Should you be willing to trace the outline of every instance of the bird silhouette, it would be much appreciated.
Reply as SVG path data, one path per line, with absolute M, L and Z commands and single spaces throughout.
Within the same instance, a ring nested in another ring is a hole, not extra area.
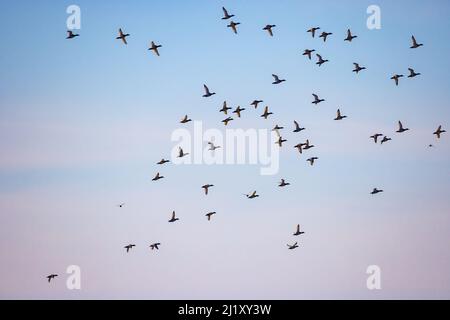
M 378 137 L 384 136 L 382 134 L 376 133 L 373 135 L 369 137 L 375 140 L 374 141 L 376 144 L 378 140 Z
M 259 197 L 259 196 L 255 190 L 254 192 L 249 194 L 245 194 L 245 196 L 249 199 L 253 199 Z
M 347 116 L 343 115 L 342 116 L 339 108 L 337 111 L 337 115 L 335 119 L 334 117 L 334 120 L 341 120 L 345 118 L 347 118 Z
M 399 79 L 404 76 L 402 74 L 398 75 L 400 74 L 394 74 L 390 79 L 394 80 L 397 87 L 399 83 Z
M 127 245 L 123 248 L 125 248 L 127 253 L 134 247 L 137 245 L 134 244 L 131 244 Z
M 224 100 L 223 105 L 221 110 L 219 110 L 219 112 L 223 112 L 226 116 L 228 114 L 228 110 L 229 110 L 233 109 L 231 107 L 227 107 L 227 102 L 225 101 Z
M 182 158 L 188 155 L 189 155 L 189 153 L 185 153 L 181 147 L 179 147 L 179 153 L 178 158 Z
M 229 25 L 226 26 L 230 28 L 231 28 L 236 35 L 237 33 L 237 26 L 240 25 L 240 22 L 237 22 L 231 21 Z
M 357 37 L 356 35 L 352 35 L 351 31 L 349 28 L 347 31 L 347 36 L 344 40 L 344 41 L 348 41 L 351 42 L 354 38 L 358 38 Z
M 170 162 L 169 160 L 165 160 L 164 158 L 160 160 L 157 164 L 159 165 L 163 165 Z
M 304 145 L 303 143 L 300 143 L 296 145 L 294 147 L 295 149 L 296 147 L 301 155 L 303 151 L 303 149 L 302 149 Z
M 205 184 L 207 185 L 203 185 L 202 188 L 203 190 L 204 188 L 205 195 L 208 195 L 209 189 L 210 188 L 215 186 L 211 184 Z
M 308 30 L 307 31 L 308 33 L 309 31 L 314 39 L 315 36 L 315 32 L 318 30 L 320 30 L 320 27 L 313 27 Z
M 229 117 L 221 121 L 223 122 L 226 127 L 230 121 L 235 120 L 231 117 Z
M 274 82 L 271 83 L 274 84 L 279 84 L 287 80 L 283 79 L 280 79 L 278 75 L 274 74 L 272 74 L 273 79 L 274 77 Z
M 272 28 L 276 27 L 276 25 L 271 25 L 269 24 L 267 25 L 262 29 L 265 30 L 269 33 L 270 36 L 273 36 L 273 33 Z
M 281 179 L 281 181 L 278 186 L 281 187 L 289 186 L 291 184 L 286 182 L 285 183 L 285 179 Z
M 46 277 L 49 283 L 55 278 L 59 276 L 56 274 L 51 274 Z
M 283 146 L 281 145 L 285 142 L 286 142 L 288 141 L 284 139 L 280 136 L 279 136 L 278 140 L 274 143 L 277 144 L 281 147 Z
M 374 188 L 371 193 L 373 195 L 383 192 L 385 191 L 383 190 L 379 190 L 381 189 Z
M 418 44 L 414 36 L 414 35 L 411 37 L 412 43 L 412 44 L 410 48 L 412 49 L 419 48 L 421 46 L 423 46 L 423 44 L 419 43 Z
M 159 250 L 159 245 L 160 247 L 161 243 L 154 243 L 149 246 L 151 249 L 152 250 Z
M 409 130 L 409 128 L 404 128 L 401 121 L 398 121 L 398 123 L 399 129 L 395 132 L 400 133 L 402 133 Z
M 267 105 L 264 110 L 264 113 L 260 116 L 263 117 L 266 119 L 268 118 L 268 116 L 273 114 L 271 111 L 270 113 Z
M 222 7 L 222 8 L 224 15 L 222 18 L 222 20 L 226 20 L 231 18 L 235 16 L 234 15 L 230 15 L 226 9 L 224 8 L 226 7 Z
M 321 102 L 325 101 L 324 99 L 320 99 L 318 95 L 313 93 L 314 101 L 311 103 L 316 105 L 319 104 Z
M 438 128 L 433 134 L 437 136 L 438 139 L 440 139 L 441 134 L 446 132 L 446 130 L 442 130 L 442 126 L 440 124 Z
M 207 217 L 208 221 L 210 221 L 212 216 L 216 214 L 216 212 L 210 212 L 205 215 Z
M 305 130 L 305 128 L 301 128 L 298 123 L 298 122 L 294 120 L 294 122 L 295 128 L 293 132 L 295 133 L 300 132 L 303 130 Z
M 157 45 L 153 42 L 155 41 L 151 41 L 151 44 L 149 49 L 147 50 L 152 51 L 158 56 L 160 56 L 158 48 L 159 48 L 163 47 L 161 45 Z
M 257 109 L 258 105 L 264 101 L 262 100 L 254 100 L 250 105 L 254 106 L 255 109 Z
M 413 70 L 415 69 L 409 68 L 408 69 L 410 73 L 408 76 L 408 78 L 412 78 L 417 76 L 420 75 L 421 75 L 421 73 L 417 73 Z
M 207 150 L 214 151 L 217 149 L 222 148 L 219 146 L 214 145 L 214 143 L 212 142 L 208 142 L 208 145 L 211 147 Z
M 176 217 L 176 214 L 174 210 L 172 213 L 171 219 L 167 221 L 170 223 L 171 223 L 175 222 L 179 220 L 180 219 Z
M 309 59 L 310 60 L 311 60 L 312 54 L 312 53 L 316 51 L 315 49 L 305 49 L 302 55 L 304 55 L 308 57 Z
M 297 236 L 304 234 L 306 232 L 300 231 L 300 226 L 301 225 L 297 224 L 296 232 L 292 235 Z
M 217 94 L 214 92 L 211 93 L 208 87 L 204 84 L 203 86 L 204 86 L 205 95 L 204 93 L 203 97 L 212 97 L 210 96 Z
M 318 37 L 323 38 L 323 41 L 326 42 L 328 36 L 332 35 L 334 33 L 322 32 L 320 36 Z
M 313 166 L 316 160 L 318 160 L 318 157 L 312 157 L 306 160 L 311 164 L 309 165 Z
M 125 39 L 131 35 L 129 34 L 124 34 L 121 28 L 119 30 L 119 36 L 115 38 L 118 40 L 120 39 L 126 46 L 127 44 L 127 40 Z
M 235 113 L 239 116 L 237 117 L 240 118 L 241 116 L 241 112 L 247 109 L 243 108 L 242 108 L 239 106 L 232 112 Z
M 310 149 L 316 146 L 310 144 L 309 139 L 308 140 L 307 138 L 306 143 L 303 144 L 303 149 L 306 150 Z
M 153 177 L 152 181 L 157 181 L 164 178 L 164 176 L 161 176 L 159 172 L 158 172 L 154 178 Z
M 76 37 L 79 37 L 79 34 L 73 33 L 73 31 L 69 30 L 67 31 L 67 35 L 66 39 L 72 39 Z
M 329 61 L 330 60 L 324 60 L 320 54 L 316 54 L 317 58 L 318 58 L 318 62 L 315 63 L 318 65 L 319 65 L 319 67 L 323 64 Z
M 351 71 L 354 72 L 357 74 L 361 71 L 366 69 L 366 67 L 362 67 L 357 63 L 353 63 L 354 67 L 355 68 Z
M 381 139 L 381 144 L 385 143 L 392 140 L 393 139 L 386 137 L 388 136 L 384 136 L 382 140 Z
M 291 250 L 295 249 L 299 247 L 297 242 L 296 242 L 292 245 L 287 244 L 289 250 Z
M 186 116 L 179 122 L 183 124 L 193 121 L 192 120 L 188 118 L 188 115 L 184 115 Z

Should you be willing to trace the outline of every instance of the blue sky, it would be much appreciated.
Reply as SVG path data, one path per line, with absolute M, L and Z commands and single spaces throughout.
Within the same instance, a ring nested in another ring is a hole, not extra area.
M 158 1 L 39 1 L 23 1 L 1 5 L 0 22 L 3 31 L 0 60 L 0 223 L 1 298 L 237 298 L 297 299 L 310 298 L 450 298 L 450 268 L 449 138 L 445 133 L 439 142 L 432 134 L 439 124 L 450 129 L 448 58 L 450 4 L 446 1 L 327 1 Z M 223 101 L 248 108 L 241 119 L 231 124 L 231 128 L 272 128 L 276 123 L 291 128 L 294 118 L 308 129 L 297 136 L 286 132 L 289 145 L 281 151 L 280 174 L 261 177 L 256 166 L 169 166 L 159 169 L 154 163 L 169 155 L 174 144 L 169 138 L 186 112 L 192 119 L 203 121 L 203 127 L 223 129 L 219 110 Z M 70 41 L 66 40 L 66 7 L 77 3 L 82 10 L 80 37 Z M 64 269 L 74 263 L 82 268 L 82 291 L 66 290 Z M 382 291 L 367 291 L 365 269 L 373 263 L 382 267 Z M 313 168 L 291 146 L 308 138 L 317 146 L 307 154 L 321 158 Z M 382 30 L 368 30 L 366 8 L 373 3 L 381 7 Z M 320 68 L 300 54 L 307 48 L 314 48 L 331 61 Z M 250 109 L 249 103 L 257 98 L 263 99 L 275 114 L 265 122 L 259 116 L 262 111 Z M 223 5 L 241 22 L 236 36 L 221 19 Z M 333 34 L 326 43 L 312 38 L 305 30 L 317 25 Z M 423 74 L 415 79 L 402 79 L 397 88 L 389 78 L 394 73 L 407 74 L 408 66 Z M 379 130 L 394 139 L 384 146 L 375 145 L 368 137 Z M 118 27 L 131 34 L 128 47 L 115 40 Z M 159 59 L 146 50 L 151 40 L 163 45 Z M 241 195 L 256 188 L 262 197 L 250 202 Z M 208 197 L 203 196 L 200 186 L 208 182 L 217 185 Z M 394 133 L 399 119 L 412 130 L 402 135 Z M 176 210 L 182 220 L 173 226 L 167 223 L 171 210 Z M 327 100 L 316 108 L 311 105 L 313 91 Z M 62 276 L 49 287 L 43 276 L 55 272 Z M 260 29 L 269 23 L 277 25 L 272 39 Z M 298 222 L 307 233 L 302 239 L 291 236 Z M 208 99 L 201 98 L 205 82 L 217 95 Z M 350 44 L 343 41 L 348 27 L 359 37 Z M 157 254 L 149 252 L 148 245 L 156 240 L 164 244 Z M 272 86 L 272 72 L 288 80 L 283 85 Z M 341 122 L 333 121 L 337 107 L 350 117 Z M 424 46 L 416 50 L 409 49 L 412 33 Z M 158 170 L 168 178 L 155 185 L 150 180 Z M 132 254 L 125 255 L 122 247 L 130 242 L 138 245 Z M 351 72 L 354 61 L 368 68 L 358 75 Z M 276 186 L 281 177 L 293 184 L 282 191 Z M 375 185 L 386 191 L 375 198 L 368 194 Z M 204 214 L 209 211 L 219 212 L 212 223 L 207 223 Z M 291 252 L 285 247 L 296 240 L 300 240 L 300 248 Z M 126 201 L 123 210 L 115 206 Z

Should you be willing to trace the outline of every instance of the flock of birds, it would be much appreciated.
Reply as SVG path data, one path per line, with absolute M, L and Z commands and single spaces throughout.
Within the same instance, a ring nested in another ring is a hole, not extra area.
M 238 34 L 238 27 L 241 23 L 231 20 L 235 15 L 228 12 L 226 8 L 222 7 L 223 15 L 221 19 L 230 21 L 227 27 L 231 29 L 234 34 Z M 223 113 L 228 117 L 221 121 L 226 126 L 235 119 L 228 114 L 231 109 L 224 100 L 222 108 L 218 111 Z M 304 143 L 299 143 L 294 146 L 300 154 L 314 147 L 307 138 Z M 385 135 L 380 133 L 376 133 L 369 137 L 377 144 L 381 136 L 380 145 L 393 139 Z M 272 130 L 276 132 L 278 136 L 277 143 L 281 148 L 286 141 L 279 132 L 285 128 L 277 124 Z M 120 28 L 118 32 L 117 40 L 121 40 L 124 45 L 128 45 L 127 38 L 131 35 L 126 33 Z M 160 56 L 159 50 L 162 46 L 152 40 L 148 50 L 153 51 L 156 56 Z M 267 32 L 270 37 L 274 36 L 274 29 L 277 26 L 273 24 L 268 24 L 261 29 Z M 272 74 L 273 80 L 272 84 L 277 85 L 281 84 L 287 80 L 275 74 Z M 208 86 L 203 84 L 204 91 L 203 98 L 209 98 L 217 93 L 212 92 Z M 316 63 L 319 67 L 330 61 L 323 58 L 320 54 L 316 53 L 317 61 Z M 350 43 L 359 36 L 353 34 L 349 28 L 345 40 Z M 410 49 L 416 49 L 424 45 L 417 42 L 416 38 L 412 36 Z M 231 112 L 241 119 L 242 112 L 247 109 L 239 106 Z M 317 105 L 325 101 L 325 99 L 321 99 L 317 94 L 313 93 L 312 95 L 314 99 L 311 103 Z M 445 131 L 440 124 L 433 134 L 439 139 Z M 311 61 L 315 49 L 305 49 L 303 54 Z M 355 62 L 353 71 L 357 74 L 367 68 Z M 342 113 L 338 108 L 334 120 L 339 121 L 348 117 Z M 399 86 L 399 79 L 405 76 L 402 74 L 395 74 L 389 79 L 394 80 L 396 86 Z M 324 31 L 318 36 L 325 42 L 333 33 Z M 422 75 L 411 68 L 408 68 L 409 72 L 408 78 L 413 78 Z M 306 129 L 298 124 L 294 119 L 294 133 L 298 133 Z M 410 130 L 405 127 L 399 120 L 397 133 L 403 133 Z M 269 111 L 269 107 L 265 106 L 264 111 L 261 117 L 266 119 L 274 113 Z M 255 199 L 259 197 L 256 190 L 244 195 L 249 199 Z M 306 31 L 314 38 L 320 27 L 313 27 Z M 306 232 L 300 230 L 300 225 L 298 224 L 292 236 L 300 236 Z M 69 29 L 66 39 L 73 39 L 80 36 Z M 201 187 L 204 191 L 205 195 L 208 195 L 210 188 L 215 186 L 211 184 L 206 184 Z M 173 211 L 168 222 L 174 223 L 180 220 Z M 149 244 L 150 250 L 159 250 L 161 242 Z M 256 109 L 264 100 L 255 100 L 249 104 Z M 165 178 L 158 171 L 151 181 L 157 181 Z M 189 153 L 184 152 L 182 148 L 179 148 L 178 158 L 182 158 L 189 155 Z M 285 179 L 281 179 L 278 186 L 282 188 L 290 185 Z M 181 119 L 180 123 L 185 124 L 193 121 L 186 115 Z M 208 142 L 211 152 L 222 147 L 217 146 L 212 142 Z M 318 159 L 318 157 L 314 156 L 307 159 L 312 167 Z M 129 244 L 124 247 L 127 253 L 131 251 L 137 245 L 133 244 Z M 288 249 L 291 250 L 298 248 L 298 241 L 293 244 L 287 244 Z M 382 189 L 374 188 L 369 194 L 375 195 L 384 191 Z M 209 222 L 217 212 L 209 212 L 205 216 Z M 163 158 L 156 164 L 161 166 L 170 162 L 170 161 Z M 58 276 L 57 274 L 50 274 L 47 278 L 49 282 Z M 122 203 L 117 206 L 123 208 L 126 203 Z M 429 147 L 434 146 L 430 144 Z

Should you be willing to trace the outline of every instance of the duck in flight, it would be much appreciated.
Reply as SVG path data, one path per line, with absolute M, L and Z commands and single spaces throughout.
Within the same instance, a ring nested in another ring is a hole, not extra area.
M 259 197 L 259 196 L 256 192 L 255 190 L 253 193 L 249 194 L 245 194 L 245 196 L 249 199 L 253 199 Z
M 127 45 L 127 41 L 126 38 L 131 35 L 127 34 L 124 34 L 121 28 L 119 30 L 119 36 L 115 38 L 118 40 L 120 39 L 125 45 Z
M 383 134 L 375 133 L 377 134 L 375 134 L 369 137 L 373 139 L 376 144 L 377 142 L 379 137 L 383 136 Z
M 297 236 L 304 234 L 306 232 L 300 231 L 300 226 L 301 225 L 297 224 L 296 232 L 292 235 Z
M 207 217 L 208 221 L 210 221 L 212 216 L 216 214 L 216 212 L 210 212 L 205 215 Z
M 240 118 L 241 116 L 241 112 L 247 109 L 243 108 L 242 108 L 239 106 L 232 112 L 235 113 L 239 116 L 237 117 Z
M 274 77 L 274 82 L 271 84 L 279 84 L 287 80 L 283 79 L 280 79 L 278 75 L 274 74 L 272 74 L 273 79 Z
M 208 184 L 204 185 L 200 188 L 204 189 L 205 195 L 208 195 L 209 188 L 213 187 L 215 186 L 211 184 Z
M 320 30 L 320 27 L 313 27 L 308 30 L 307 31 L 308 33 L 309 31 L 314 39 L 315 36 L 315 32 L 318 30 Z
M 362 67 L 357 63 L 353 63 L 354 67 L 355 68 L 351 71 L 354 72 L 357 74 L 361 71 L 366 69 L 366 67 Z
M 277 133 L 279 129 L 280 130 L 284 129 L 284 127 L 280 126 L 278 124 L 276 125 L 275 126 L 272 130 L 273 131 L 277 131 Z
M 333 119 L 336 120 L 341 120 L 345 118 L 347 118 L 347 116 L 343 115 L 341 115 L 340 109 L 337 110 L 337 114 L 336 118 Z
M 281 179 L 281 181 L 278 186 L 281 187 L 289 186 L 291 184 L 286 182 L 285 183 L 285 179 Z
M 316 160 L 318 160 L 318 157 L 312 157 L 306 160 L 311 164 L 309 165 L 313 166 Z
M 323 41 L 326 42 L 327 37 L 333 34 L 333 33 L 326 32 L 322 32 L 320 36 L 318 37 L 323 38 Z
M 179 147 L 179 153 L 178 158 L 183 158 L 185 156 L 189 155 L 189 153 L 185 153 L 181 147 Z
M 72 33 L 74 32 L 70 30 L 67 31 L 67 35 L 66 39 L 72 39 L 79 36 L 79 34 Z
M 382 140 L 381 139 L 381 144 L 385 143 L 392 140 L 393 139 L 386 137 L 388 136 L 384 136 Z
M 226 9 L 227 8 L 223 7 L 222 8 L 224 15 L 222 18 L 222 20 L 226 20 L 231 18 L 235 16 L 234 15 L 230 15 Z
M 226 26 L 230 28 L 231 28 L 236 35 L 237 33 L 237 26 L 240 25 L 240 22 L 237 22 L 231 21 L 229 25 Z
M 397 87 L 399 83 L 399 79 L 404 76 L 402 74 L 398 75 L 400 74 L 394 74 L 390 79 L 394 80 Z
M 159 250 L 159 245 L 160 247 L 161 243 L 154 243 L 149 246 L 151 249 L 152 250 Z
M 212 142 L 208 142 L 208 145 L 211 147 L 207 150 L 214 151 L 217 149 L 222 148 L 219 146 L 214 145 L 214 143 Z
M 221 121 L 223 122 L 226 127 L 230 121 L 235 120 L 231 117 L 229 117 Z
M 278 140 L 274 143 L 277 144 L 281 147 L 283 146 L 281 145 L 285 142 L 286 142 L 288 141 L 284 139 L 280 136 L 279 136 Z
M 398 121 L 398 123 L 399 129 L 395 132 L 400 133 L 402 133 L 409 130 L 409 128 L 404 128 L 401 121 Z
M 165 160 L 164 158 L 160 160 L 157 164 L 158 165 L 163 165 L 170 162 L 169 160 Z
M 316 54 L 317 58 L 318 58 L 318 62 L 315 63 L 318 65 L 319 65 L 319 67 L 323 64 L 329 61 L 330 60 L 324 60 L 320 54 Z
M 167 221 L 170 223 L 171 223 L 175 222 L 179 220 L 180 219 L 176 217 L 176 214 L 174 210 L 172 213 L 171 219 Z
M 289 250 L 291 250 L 295 249 L 299 247 L 297 242 L 296 242 L 292 245 L 287 244 Z
M 412 46 L 409 48 L 413 49 L 418 48 L 421 46 L 423 46 L 423 44 L 419 43 L 418 44 L 413 34 L 411 38 L 412 42 Z
M 254 100 L 250 105 L 254 106 L 255 109 L 257 109 L 258 105 L 264 101 L 262 100 Z
M 410 73 L 408 76 L 408 78 L 412 78 L 417 76 L 420 75 L 421 75 L 421 73 L 417 73 L 413 70 L 415 69 L 409 68 L 408 69 Z
M 263 117 L 266 119 L 268 118 L 268 116 L 273 114 L 271 111 L 270 113 L 267 105 L 264 110 L 264 113 L 260 116 Z
M 312 54 L 312 53 L 316 51 L 315 49 L 305 49 L 302 55 L 308 56 L 309 60 L 311 60 Z
M 158 48 L 159 48 L 163 47 L 161 45 L 157 45 L 153 42 L 155 41 L 151 41 L 151 44 L 149 49 L 147 50 L 152 51 L 158 56 L 160 56 Z
M 307 138 L 306 143 L 303 144 L 303 149 L 306 150 L 310 149 L 314 147 L 314 145 L 311 145 L 309 141 L 309 138 L 308 140 Z
M 153 177 L 152 181 L 157 181 L 164 178 L 164 176 L 161 176 L 159 172 L 158 172 L 154 178 Z
M 221 110 L 218 111 L 220 112 L 224 112 L 225 116 L 226 115 L 228 114 L 228 110 L 229 110 L 233 109 L 231 107 L 227 107 L 227 103 L 225 100 L 223 103 L 223 106 Z
M 439 126 L 435 132 L 433 134 L 437 136 L 438 139 L 440 139 L 441 134 L 446 132 L 446 130 L 442 130 L 442 126 L 440 124 Z
M 52 282 L 50 281 L 57 277 L 59 276 L 56 274 L 51 274 L 46 277 L 49 283 Z
M 125 248 L 127 253 L 134 247 L 137 245 L 131 244 L 128 245 L 123 248 Z
M 351 31 L 349 28 L 347 31 L 347 36 L 344 40 L 344 41 L 348 41 L 351 42 L 354 38 L 358 38 L 357 37 L 356 35 L 352 35 Z
M 302 149 L 305 144 L 304 143 L 300 143 L 296 145 L 294 147 L 295 149 L 296 147 L 301 155 L 303 151 L 303 149 Z
M 188 115 L 184 115 L 186 116 L 179 122 L 183 124 L 193 121 L 192 120 L 188 118 Z
M 381 189 L 374 188 L 371 193 L 373 195 L 383 192 L 385 191 L 383 190 L 379 190 Z
M 273 33 L 272 28 L 276 27 L 276 25 L 271 25 L 269 24 L 267 25 L 262 29 L 268 32 L 271 37 L 273 37 Z
M 294 122 L 295 128 L 293 132 L 295 133 L 300 132 L 303 130 L 305 130 L 305 128 L 302 128 L 300 127 L 298 122 L 294 120 Z
M 319 104 L 321 102 L 325 101 L 324 99 L 320 99 L 318 95 L 313 93 L 314 101 L 311 103 L 316 105 Z
M 208 87 L 205 84 L 203 85 L 204 87 L 205 94 L 202 96 L 206 98 L 209 97 L 210 97 L 216 94 L 217 93 L 213 92 L 211 93 Z

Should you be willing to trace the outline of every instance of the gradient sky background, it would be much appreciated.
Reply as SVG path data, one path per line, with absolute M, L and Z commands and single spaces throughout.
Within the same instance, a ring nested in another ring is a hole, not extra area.
M 0 12 L 2 39 L 0 46 L 0 298 L 13 298 L 266 299 L 341 298 L 450 298 L 450 134 L 444 134 L 439 142 L 432 134 L 440 123 L 450 132 L 449 87 L 450 2 L 446 1 L 219 1 L 213 0 L 177 1 L 44 1 L 3 2 Z M 287 146 L 281 150 L 280 174 L 261 177 L 258 166 L 155 166 L 155 162 L 170 155 L 173 144 L 169 138 L 186 112 L 193 120 L 202 120 L 204 128 L 223 128 L 218 110 L 225 98 L 233 108 L 238 104 L 248 108 L 232 128 L 271 128 L 277 123 L 286 127 Z M 81 37 L 66 41 L 66 7 L 71 4 L 82 7 Z M 65 268 L 74 263 L 82 268 L 82 291 L 67 291 Z M 369 291 L 366 287 L 366 267 L 375 263 L 382 269 L 382 291 Z M 373 3 L 381 6 L 382 30 L 366 29 L 366 8 Z M 248 104 L 257 97 L 264 100 L 276 115 L 264 122 Z M 314 48 L 331 61 L 320 68 L 300 54 L 307 48 Z M 242 23 L 236 36 L 221 18 L 223 4 Z M 305 30 L 317 25 L 334 34 L 325 42 L 312 38 Z M 397 88 L 389 77 L 394 73 L 407 74 L 408 66 L 423 74 L 413 80 L 402 78 Z M 291 147 L 307 138 L 317 146 L 302 157 Z M 394 139 L 383 146 L 375 145 L 368 137 L 378 131 Z M 114 39 L 120 26 L 131 35 L 128 47 Z M 146 50 L 151 39 L 163 45 L 159 59 Z M 296 135 L 290 132 L 294 118 L 308 129 Z M 314 91 L 327 100 L 316 108 L 310 103 Z M 409 47 L 412 33 L 425 46 L 413 51 Z M 206 82 L 217 95 L 206 100 L 201 96 Z M 288 82 L 273 87 L 271 73 L 280 74 Z M 276 24 L 273 39 L 260 29 L 268 23 Z M 251 202 L 241 195 L 255 189 L 262 197 Z M 348 27 L 359 37 L 350 44 L 343 41 Z M 342 122 L 333 121 L 337 107 L 350 117 Z M 291 236 L 298 222 L 307 233 L 299 239 Z M 401 135 L 394 132 L 400 119 L 411 131 Z M 206 198 L 200 186 L 208 182 L 217 185 Z M 358 75 L 351 72 L 355 61 L 369 68 Z M 150 252 L 147 245 L 157 241 L 163 243 L 160 252 Z M 174 209 L 182 220 L 175 224 L 166 223 Z M 293 185 L 282 190 L 276 185 L 283 176 Z M 290 252 L 285 245 L 298 239 L 301 247 Z M 304 160 L 313 155 L 321 158 L 313 168 Z M 167 178 L 157 183 L 150 182 L 157 170 Z M 49 285 L 44 276 L 55 272 L 61 276 Z M 207 211 L 219 212 L 209 224 L 203 216 Z M 131 242 L 138 246 L 128 255 L 122 247 Z M 373 197 L 369 194 L 375 185 L 386 192 Z M 115 206 L 123 201 L 127 204 L 122 210 Z

